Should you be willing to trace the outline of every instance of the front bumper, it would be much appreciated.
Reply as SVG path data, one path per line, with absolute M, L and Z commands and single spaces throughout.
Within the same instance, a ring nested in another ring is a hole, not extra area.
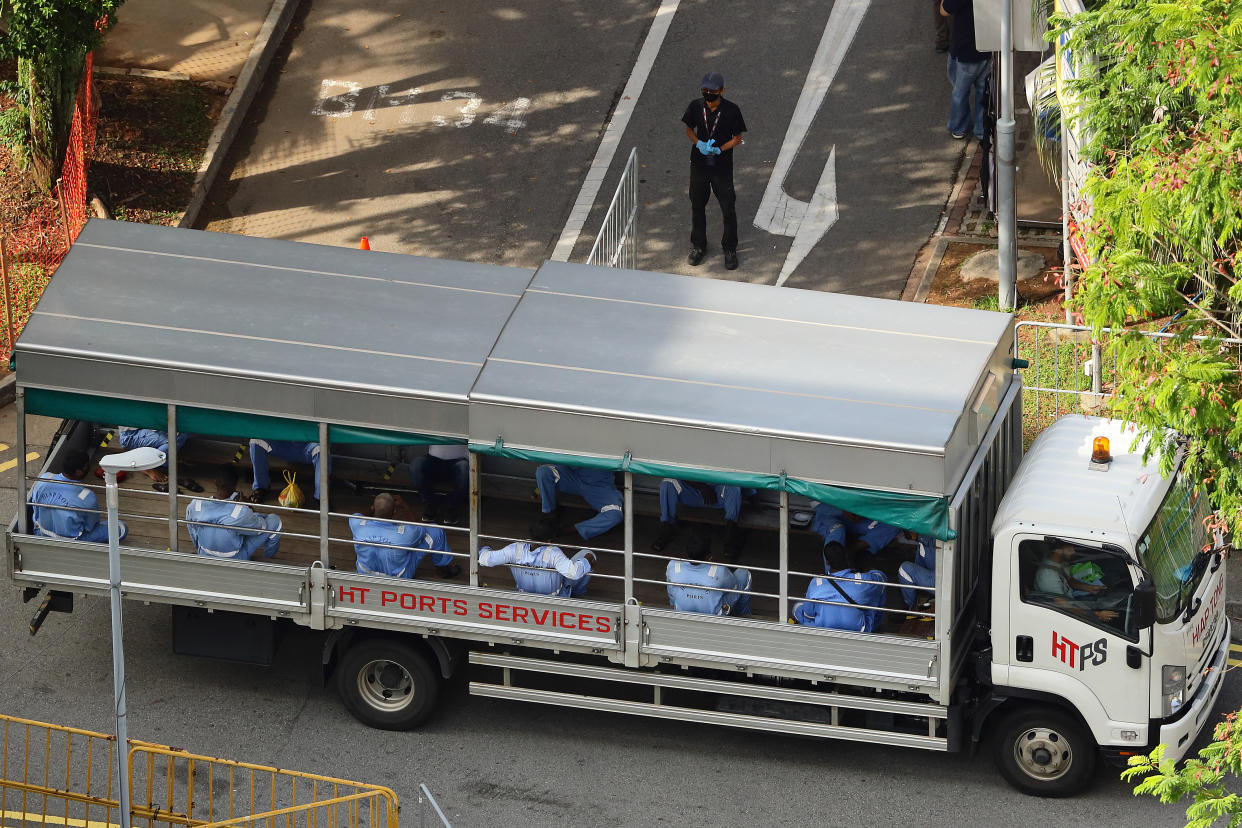
M 1189 711 L 1182 715 L 1174 722 L 1160 727 L 1157 742 L 1167 746 L 1163 758 L 1179 762 L 1187 753 L 1213 710 L 1223 684 L 1231 639 L 1230 621 L 1226 618 L 1226 625 L 1219 649 L 1207 670 L 1209 676 L 1201 684 Z

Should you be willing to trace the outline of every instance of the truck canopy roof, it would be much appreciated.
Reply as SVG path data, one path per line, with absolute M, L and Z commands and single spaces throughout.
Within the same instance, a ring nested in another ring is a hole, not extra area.
M 1012 375 L 1008 360 L 1013 321 L 1005 314 L 710 279 L 548 262 L 539 269 L 485 364 L 471 397 L 471 443 L 486 445 L 498 440 L 516 449 L 631 459 L 694 468 L 788 476 L 823 483 L 938 495 L 951 494 Z

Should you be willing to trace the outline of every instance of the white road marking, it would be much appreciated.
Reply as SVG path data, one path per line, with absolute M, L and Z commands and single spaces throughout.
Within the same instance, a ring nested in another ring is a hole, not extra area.
M 504 125 L 508 134 L 514 134 L 525 125 L 525 114 L 531 104 L 531 99 L 520 96 L 509 103 L 503 105 L 484 120 L 484 124 Z
M 363 115 L 364 119 L 373 123 L 375 119 L 375 106 L 378 101 L 386 95 L 389 85 L 384 84 L 376 87 L 372 94 L 371 99 Z
M 756 227 L 779 235 L 794 236 L 794 241 L 776 283 L 780 287 L 837 219 L 839 212 L 836 194 L 835 145 L 831 151 L 815 190 L 809 203 L 792 198 L 784 191 L 785 179 L 868 8 L 871 0 L 835 0 L 827 23 L 754 221 Z
M 317 100 L 312 110 L 312 114 L 321 116 L 346 118 L 351 116 L 357 104 L 357 99 L 361 91 L 361 84 L 351 81 L 341 81 L 326 79 L 321 81 L 321 91 L 325 93 L 333 88 L 344 87 L 347 91 L 341 94 L 322 97 Z
M 467 103 L 457 110 L 462 117 L 453 123 L 454 127 L 461 128 L 470 126 L 474 121 L 476 113 L 481 104 L 481 98 L 473 92 L 455 91 L 442 94 L 441 102 L 449 102 L 459 99 L 465 99 Z M 442 116 L 437 115 L 433 119 L 433 123 L 437 126 L 447 126 L 450 122 Z
M 568 261 L 578 238 L 581 233 L 617 149 L 679 5 L 680 0 L 664 0 L 656 14 L 630 76 L 609 122 L 551 258 L 558 261 Z

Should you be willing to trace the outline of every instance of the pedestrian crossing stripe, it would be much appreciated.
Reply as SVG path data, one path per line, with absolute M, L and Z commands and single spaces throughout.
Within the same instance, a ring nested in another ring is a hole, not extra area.
M 15 459 L 0 463 L 0 472 L 4 472 L 16 467 L 18 461 Z M 26 455 L 26 461 L 31 462 L 38 459 L 41 456 L 36 452 L 31 452 Z
M 1229 647 L 1230 657 L 1227 662 L 1229 666 L 1242 667 L 1242 644 L 1231 643 Z

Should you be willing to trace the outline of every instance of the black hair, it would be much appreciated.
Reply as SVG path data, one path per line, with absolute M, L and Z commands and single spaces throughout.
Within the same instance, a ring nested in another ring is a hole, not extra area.
M 553 541 L 557 535 L 559 530 L 558 522 L 555 516 L 550 514 L 543 514 L 531 523 L 530 530 L 530 535 L 533 540 L 541 543 L 545 543 Z
M 832 541 L 825 544 L 823 552 L 826 566 L 829 571 L 839 571 L 845 569 L 853 568 L 856 556 L 852 554 L 839 542 Z
M 235 490 L 238 482 L 238 474 L 234 466 L 229 463 L 218 466 L 214 481 L 218 487 Z
M 89 468 L 90 462 L 89 456 L 85 451 L 76 448 L 66 449 L 61 458 L 60 465 L 60 473 L 69 476 Z
M 687 539 L 684 545 L 684 558 L 695 561 L 704 561 L 711 555 L 711 539 L 707 534 L 701 531 L 694 531 Z

